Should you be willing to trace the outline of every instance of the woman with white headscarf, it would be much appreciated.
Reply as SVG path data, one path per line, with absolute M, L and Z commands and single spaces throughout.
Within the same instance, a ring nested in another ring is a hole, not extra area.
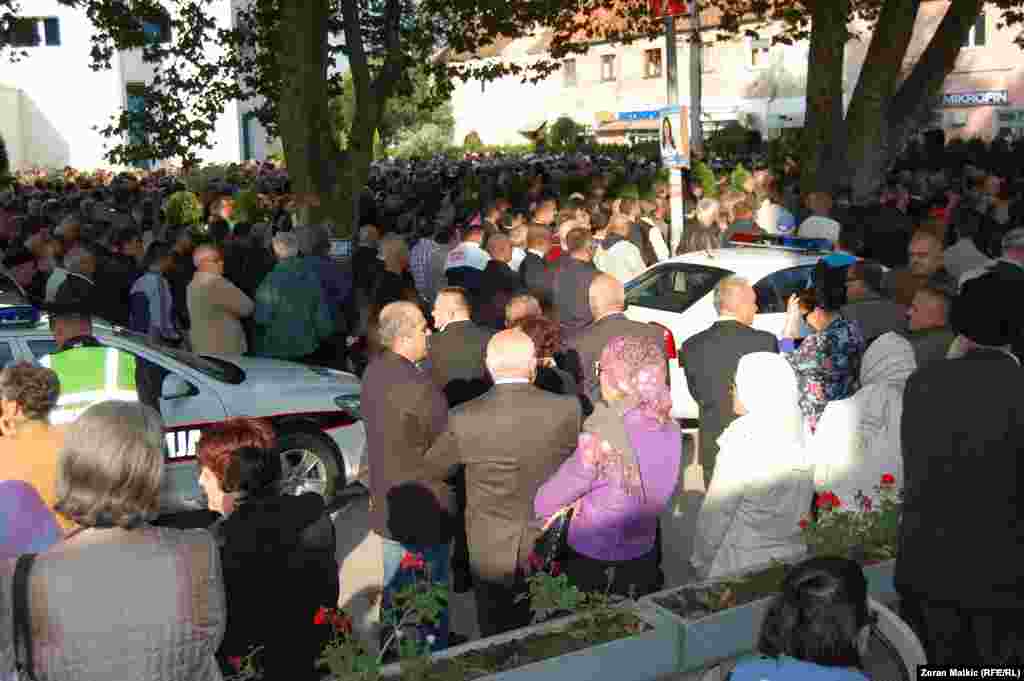
M 694 554 L 691 562 L 702 580 L 738 573 L 778 560 L 798 559 L 807 550 L 800 537 L 799 520 L 810 507 L 813 488 L 812 473 L 804 447 L 804 430 L 796 375 L 784 356 L 761 352 L 744 355 L 738 363 L 734 392 L 734 407 L 738 417 L 717 440 L 720 448 L 713 479 L 698 516 Z
M 900 335 L 891 332 L 882 335 L 869 346 L 863 356 L 860 375 L 861 387 L 852 397 L 828 403 L 819 421 L 817 430 L 809 444 L 811 459 L 815 466 L 815 485 L 817 489 L 831 491 L 847 504 L 852 503 L 859 492 L 877 501 L 876 487 L 885 473 L 893 475 L 898 486 L 902 485 L 902 459 L 900 433 L 904 391 L 907 379 L 917 369 L 912 344 Z

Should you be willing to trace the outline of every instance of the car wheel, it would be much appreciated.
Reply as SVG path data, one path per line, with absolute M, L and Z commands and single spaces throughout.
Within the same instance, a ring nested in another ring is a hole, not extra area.
M 282 471 L 281 491 L 285 494 L 298 495 L 308 492 L 315 492 L 321 495 L 328 504 L 332 501 L 337 491 L 344 487 L 344 473 L 339 467 L 334 448 L 322 435 L 301 431 L 283 433 L 278 440 L 278 447 Z

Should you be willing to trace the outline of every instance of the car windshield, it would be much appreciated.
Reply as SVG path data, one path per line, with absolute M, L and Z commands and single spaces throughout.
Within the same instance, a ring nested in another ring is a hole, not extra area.
M 246 378 L 245 372 L 238 366 L 228 361 L 214 357 L 199 355 L 162 344 L 154 342 L 145 336 L 122 329 L 116 328 L 115 334 L 122 337 L 130 338 L 133 342 L 170 357 L 181 363 L 214 379 L 226 383 L 236 385 L 241 384 Z

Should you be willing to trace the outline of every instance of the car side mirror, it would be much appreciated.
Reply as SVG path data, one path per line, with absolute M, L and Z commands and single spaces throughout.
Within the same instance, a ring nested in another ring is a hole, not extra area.
M 195 388 L 189 383 L 178 375 L 173 374 L 169 374 L 164 380 L 162 385 L 161 398 L 165 400 L 173 400 L 193 396 L 198 394 Z

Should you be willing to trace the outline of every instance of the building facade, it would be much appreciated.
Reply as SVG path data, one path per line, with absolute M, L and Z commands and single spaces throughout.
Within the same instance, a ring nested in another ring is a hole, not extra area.
M 594 43 L 585 54 L 563 59 L 561 71 L 534 85 L 521 83 L 521 77 L 509 77 L 493 82 L 468 81 L 457 85 L 452 101 L 456 120 L 455 142 L 460 144 L 468 133 L 476 131 L 485 144 L 522 144 L 524 131 L 535 131 L 544 123 L 566 116 L 592 129 L 599 141 L 622 143 L 653 138 L 658 134 L 655 111 L 667 105 L 664 38 L 624 44 Z M 809 44 L 805 41 L 791 45 L 772 44 L 772 28 L 760 31 L 760 38 L 741 37 L 720 41 L 712 23 L 703 33 L 702 64 L 702 106 L 705 130 L 734 121 L 772 138 L 783 128 L 803 126 Z M 989 137 L 1024 130 L 1024 55 L 1014 43 L 1018 31 L 999 27 L 999 14 L 994 8 L 979 15 L 954 69 L 945 83 L 931 125 L 946 131 L 947 137 Z M 921 5 L 904 68 L 908 72 L 925 48 L 949 4 L 944 0 L 926 0 Z M 845 46 L 844 95 L 848 105 L 866 54 L 871 33 L 862 26 L 853 26 L 855 37 Z M 523 64 L 540 58 L 544 35 L 540 33 L 508 43 L 492 58 Z M 689 45 L 684 35 L 677 36 L 679 104 L 690 105 Z
M 142 87 L 153 79 L 153 66 L 142 61 L 142 50 L 120 51 L 113 56 L 109 70 L 95 71 L 90 69 L 93 27 L 83 11 L 66 7 L 55 0 L 33 0 L 9 41 L 25 51 L 25 57 L 14 64 L 5 64 L 0 72 L 0 132 L 6 143 L 12 169 L 73 167 L 87 169 L 111 166 L 103 156 L 109 143 L 98 131 L 124 110 L 141 111 L 145 106 Z M 212 149 L 200 151 L 200 157 L 207 162 L 227 162 L 266 158 L 270 144 L 265 132 L 251 114 L 251 104 L 230 101 L 216 124 Z M 230 28 L 239 0 L 209 0 L 208 8 L 220 27 Z M 172 40 L 169 16 L 140 18 L 147 35 L 158 41 Z

